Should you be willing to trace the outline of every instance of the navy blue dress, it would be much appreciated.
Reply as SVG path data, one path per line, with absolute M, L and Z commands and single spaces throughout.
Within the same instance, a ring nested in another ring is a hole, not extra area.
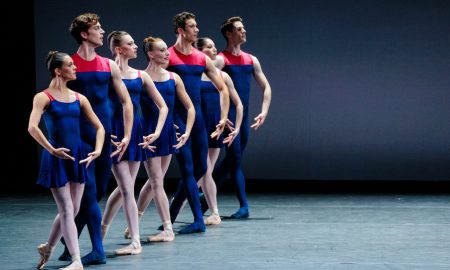
M 121 159 L 121 160 L 136 161 L 143 161 L 147 159 L 145 149 L 138 145 L 138 144 L 143 142 L 143 138 L 144 134 L 142 126 L 141 121 L 141 108 L 140 103 L 141 93 L 144 92 L 142 79 L 140 75 L 140 71 L 138 71 L 138 77 L 133 79 L 122 79 L 129 93 L 133 106 L 133 123 L 130 140 L 128 146 Z M 123 108 L 115 92 L 110 90 L 110 98 L 112 107 L 113 115 L 111 123 L 112 134 L 117 136 L 117 140 L 121 140 L 124 136 Z M 113 156 L 113 163 L 118 164 L 117 156 Z
M 92 152 L 92 148 L 81 140 L 80 129 L 80 101 L 77 93 L 75 93 L 77 99 L 73 102 L 61 102 L 56 100 L 47 91 L 43 91 L 49 98 L 51 102 L 43 114 L 44 121 L 48 132 L 48 142 L 55 148 L 60 148 L 62 147 L 70 149 L 69 155 L 75 158 L 75 162 L 69 159 L 62 159 L 50 154 L 46 149 L 42 153 L 41 164 L 39 173 L 37 183 L 47 188 L 57 188 L 65 186 L 69 182 L 75 182 L 84 183 L 88 181 L 88 176 L 86 164 L 79 164 L 79 161 L 88 157 L 88 153 Z
M 169 80 L 163 81 L 162 82 L 154 81 L 156 87 L 163 98 L 168 108 L 168 114 L 159 138 L 151 145 L 156 146 L 155 153 L 147 149 L 147 156 L 150 157 L 166 156 L 179 152 L 173 146 L 177 144 L 176 131 L 174 127 L 173 114 L 173 110 L 175 102 L 176 90 L 175 81 L 171 72 Z M 154 132 L 156 127 L 159 115 L 159 109 L 151 98 L 144 92 L 141 98 L 142 110 L 142 119 L 144 134 L 148 135 Z
M 221 119 L 220 95 L 217 89 L 214 84 L 210 81 L 205 81 L 201 80 L 201 107 L 203 118 L 206 128 L 208 136 L 208 148 L 224 148 L 223 139 L 224 139 L 223 132 L 218 138 L 211 138 L 210 135 L 216 130 L 216 126 Z

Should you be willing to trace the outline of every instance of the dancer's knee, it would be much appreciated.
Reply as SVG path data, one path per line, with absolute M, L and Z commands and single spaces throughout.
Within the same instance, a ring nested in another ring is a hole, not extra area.
M 153 179 L 150 180 L 152 191 L 153 189 L 156 193 L 157 192 L 163 189 L 163 180 L 162 175 L 158 175 L 151 178 Z
M 74 218 L 74 208 L 72 202 L 68 201 L 67 202 L 63 204 L 60 208 L 60 213 L 59 213 L 61 218 L 66 220 L 68 219 L 73 220 Z

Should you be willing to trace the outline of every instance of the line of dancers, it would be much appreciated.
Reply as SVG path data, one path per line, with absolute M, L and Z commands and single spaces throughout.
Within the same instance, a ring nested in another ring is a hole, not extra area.
M 132 243 L 113 252 L 118 255 L 133 255 L 142 253 L 139 221 L 153 198 L 162 223 L 159 234 L 149 236 L 147 240 L 153 242 L 169 242 L 175 239 L 173 224 L 185 203 L 189 203 L 194 219 L 192 223 L 182 228 L 178 234 L 204 233 L 207 225 L 217 225 L 221 223 L 217 201 L 217 190 L 228 177 L 234 182 L 240 207 L 230 218 L 248 218 L 250 214 L 245 189 L 245 179 L 240 163 L 248 140 L 250 128 L 258 129 L 265 121 L 271 101 L 271 88 L 256 57 L 241 50 L 241 45 L 246 42 L 246 32 L 241 17 L 231 17 L 222 24 L 221 31 L 227 42 L 226 49 L 218 54 L 212 39 L 200 37 L 195 15 L 188 12 L 182 12 L 174 16 L 173 21 L 176 43 L 170 47 L 160 38 L 150 36 L 144 39 L 142 48 L 149 64 L 144 71 L 129 67 L 129 60 L 136 58 L 138 47 L 130 34 L 124 31 L 112 31 L 107 37 L 107 43 L 112 54 L 112 59 L 99 56 L 95 50 L 103 44 L 104 34 L 98 14 L 84 13 L 74 19 L 69 29 L 80 47 L 72 56 L 62 52 L 50 51 L 46 60 L 46 66 L 52 76 L 48 88 L 35 94 L 28 131 L 44 149 L 37 183 L 51 190 L 58 209 L 47 242 L 38 246 L 40 257 L 37 267 L 43 270 L 59 240 L 64 244 L 64 251 L 57 259 L 71 262 L 62 270 L 78 270 L 87 265 L 106 264 L 106 259 L 102 242 L 115 215 L 123 207 L 128 226 L 123 233 Z M 181 177 L 176 193 L 170 204 L 163 187 L 163 181 L 173 154 L 177 159 Z M 250 125 L 248 106 L 252 76 L 263 91 L 261 111 Z M 142 162 L 149 177 L 140 192 L 137 203 L 134 196 L 134 183 Z M 85 226 L 88 228 L 92 250 L 81 258 L 78 238 Z M 102 216 L 98 202 L 105 195 L 111 171 L 117 182 L 117 187 L 109 196 Z M 47 130 L 47 138 L 38 126 L 43 117 Z M 216 165 L 221 149 L 226 149 L 225 157 Z M 209 208 L 211 212 L 207 218 L 202 218 Z

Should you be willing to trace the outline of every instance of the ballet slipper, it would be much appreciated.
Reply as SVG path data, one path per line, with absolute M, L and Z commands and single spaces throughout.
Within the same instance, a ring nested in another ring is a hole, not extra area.
M 239 210 L 230 216 L 230 217 L 234 219 L 242 219 L 249 218 L 249 212 L 248 207 L 242 207 L 238 209 Z
M 37 248 L 38 252 L 40 256 L 40 259 L 37 266 L 37 269 L 44 269 L 45 265 L 48 261 L 50 257 L 53 250 L 53 248 L 48 248 L 48 243 L 44 243 L 46 244 L 40 244 Z
M 217 214 L 212 214 L 207 218 L 205 220 L 205 225 L 219 225 L 221 223 L 221 219 L 219 215 Z
M 206 228 L 204 223 L 203 220 L 201 220 L 196 222 L 195 222 L 188 225 L 181 229 L 178 233 L 181 234 L 188 234 L 197 233 L 201 233 L 206 231 Z
M 117 249 L 115 250 L 115 254 L 118 255 L 136 255 L 141 253 L 142 252 L 142 248 L 140 244 L 135 242 L 132 242 L 131 244 L 123 248 Z
M 174 241 L 175 237 L 173 231 L 169 230 L 165 230 L 160 233 L 156 235 L 149 236 L 148 239 L 149 242 L 167 242 Z
M 74 261 L 69 265 L 67 267 L 59 268 L 59 270 L 82 270 L 84 269 L 82 264 L 81 261 L 77 260 L 75 261 Z
M 89 265 L 93 265 L 106 264 L 106 258 L 104 254 L 94 250 L 89 253 L 81 258 L 81 260 L 82 264 L 86 266 Z

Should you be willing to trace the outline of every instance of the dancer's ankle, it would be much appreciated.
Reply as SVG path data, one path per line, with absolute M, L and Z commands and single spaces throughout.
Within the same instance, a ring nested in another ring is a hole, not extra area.
M 81 265 L 81 258 L 80 253 L 76 253 L 71 255 L 72 259 L 72 262 L 79 262 Z
M 140 235 L 138 234 L 136 234 L 132 236 L 132 242 L 131 244 L 136 248 L 142 247 L 141 246 L 140 239 Z
M 173 226 L 170 220 L 165 220 L 167 221 L 163 221 L 163 227 L 165 231 L 172 231 L 173 233 Z

